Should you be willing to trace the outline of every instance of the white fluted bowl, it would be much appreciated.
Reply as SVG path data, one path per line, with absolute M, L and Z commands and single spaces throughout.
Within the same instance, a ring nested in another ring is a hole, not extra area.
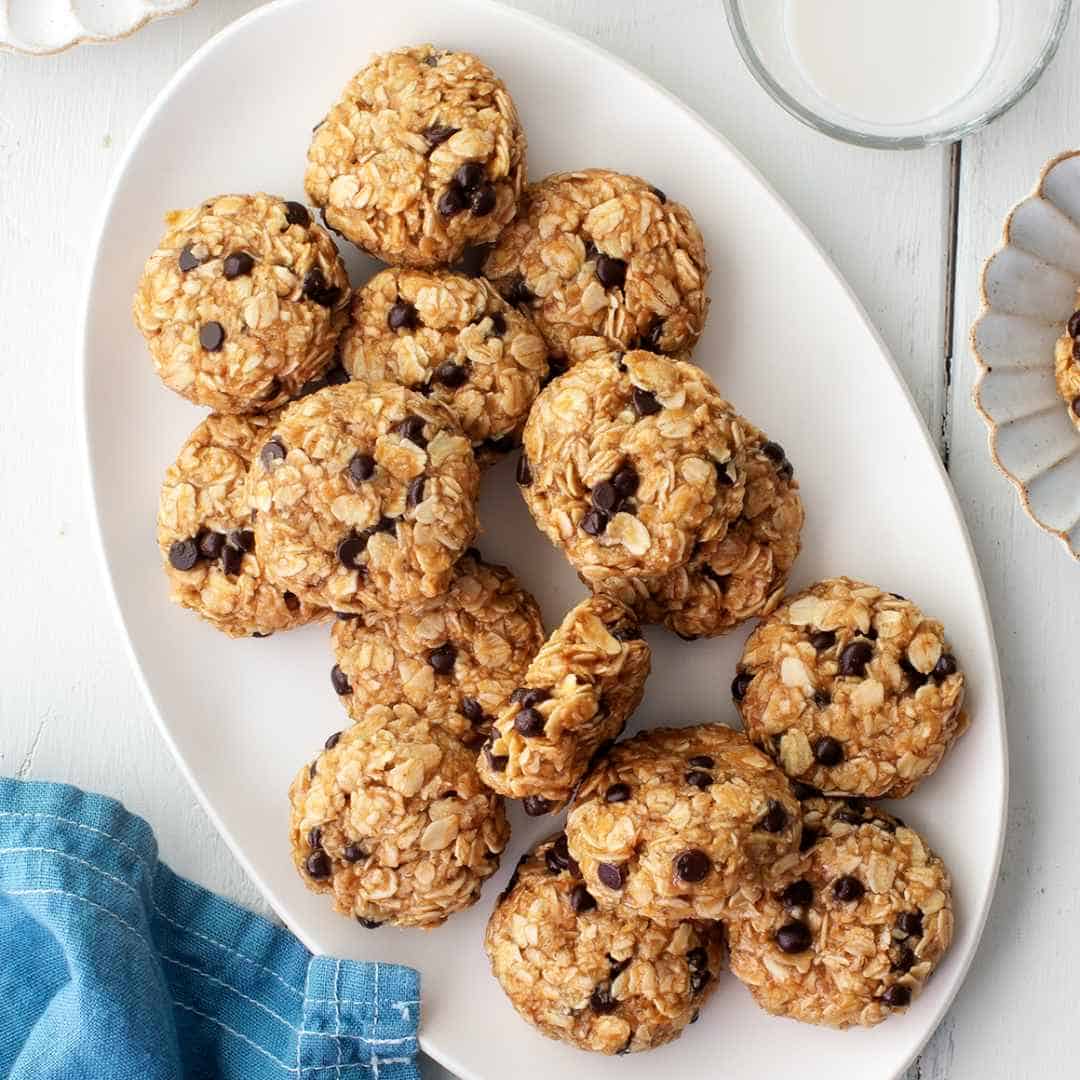
M 975 404 L 988 425 L 990 451 L 996 467 L 1016 486 L 1023 508 L 1037 525 L 1059 538 L 1075 558 L 1080 559 L 1080 433 L 1069 418 L 1065 402 L 1057 395 L 1054 378 L 1054 345 L 1075 307 L 1080 280 L 1080 149 L 1057 156 L 1045 165 L 1034 191 L 1012 209 L 1005 221 L 1002 246 L 985 262 L 981 279 L 982 309 L 971 331 L 971 347 L 979 369 L 973 394 Z
M 198 0 L 0 0 L 0 48 L 37 55 L 56 53 L 81 43 L 101 43 L 126 37 L 154 19 L 192 8 Z

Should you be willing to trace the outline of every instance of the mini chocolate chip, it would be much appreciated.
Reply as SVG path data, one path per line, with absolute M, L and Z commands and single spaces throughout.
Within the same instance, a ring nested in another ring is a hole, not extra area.
M 376 462 L 372 455 L 361 452 L 356 452 L 349 461 L 348 470 L 351 479 L 356 483 L 361 483 L 371 479 L 376 469 Z
M 951 654 L 943 653 L 939 658 L 933 669 L 933 675 L 936 680 L 942 680 L 955 673 L 959 669 L 955 659 Z
M 896 926 L 903 933 L 912 937 L 921 937 L 923 933 L 923 920 L 922 913 L 918 911 L 912 912 L 903 912 L 897 917 Z
M 822 793 L 819 789 L 811 785 L 798 780 L 792 780 L 791 785 L 793 793 L 798 800 L 804 800 L 810 798 L 820 797 Z
M 423 449 L 428 445 L 428 441 L 423 433 L 424 419 L 414 414 L 410 414 L 397 424 L 394 429 L 403 438 L 412 442 Z
M 1080 310 L 1073 313 L 1070 317 L 1067 324 L 1068 335 L 1074 338 L 1080 337 Z
M 911 992 L 909 988 L 902 985 L 896 984 L 888 988 L 882 996 L 882 1002 L 892 1008 L 902 1008 L 908 1006 L 911 1000 Z
M 811 930 L 802 922 L 793 921 L 780 927 L 775 935 L 775 939 L 780 949 L 786 953 L 793 954 L 803 952 L 810 948 L 812 941 Z
M 815 706 L 820 709 L 827 708 L 831 703 L 831 698 L 828 692 L 821 690 L 817 690 L 813 695 L 812 699 Z
M 811 904 L 813 900 L 814 890 L 810 882 L 804 879 L 799 879 L 789 884 L 780 895 L 780 899 L 785 908 L 805 907 Z
M 609 520 L 608 515 L 599 509 L 591 509 L 583 518 L 581 524 L 581 528 L 586 534 L 594 536 L 599 536 L 606 530 Z
M 423 474 L 410 481 L 407 487 L 406 494 L 406 509 L 415 509 L 423 500 L 424 495 L 425 479 Z
M 658 317 L 654 317 L 646 330 L 639 338 L 636 344 L 637 348 L 648 350 L 655 352 L 661 352 L 660 343 L 663 332 L 664 325 L 662 320 Z
M 840 652 L 838 674 L 847 677 L 860 677 L 864 675 L 866 666 L 873 656 L 873 648 L 865 640 L 853 640 Z
M 612 478 L 611 483 L 618 495 L 625 499 L 634 495 L 639 487 L 640 479 L 632 464 L 626 464 L 616 472 Z
M 245 552 L 250 552 L 254 549 L 255 539 L 253 531 L 249 530 L 231 530 L 227 536 L 227 543 L 236 548 Z
M 549 690 L 542 688 L 517 687 L 510 696 L 510 702 L 517 704 L 521 704 L 523 708 L 529 708 L 541 703 L 550 699 L 551 695 Z
M 549 812 L 554 804 L 546 798 L 539 796 L 529 796 L 522 800 L 522 805 L 526 814 L 530 816 L 541 816 Z
M 594 898 L 583 884 L 577 883 L 572 888 L 569 894 L 569 903 L 572 910 L 578 915 L 596 908 L 596 902 Z
M 865 887 L 859 879 L 850 875 L 843 875 L 833 883 L 833 895 L 836 900 L 847 903 L 858 901 L 865 893 Z
M 515 730 L 524 737 L 530 738 L 539 736 L 543 734 L 546 721 L 542 714 L 531 708 L 524 708 L 516 716 L 514 722 Z
M 705 853 L 698 849 L 691 848 L 685 850 L 674 858 L 674 867 L 676 876 L 681 880 L 688 883 L 697 883 L 703 881 L 708 875 L 712 867 L 711 861 Z
M 504 755 L 495 755 L 491 753 L 490 746 L 486 746 L 484 749 L 485 756 L 492 771 L 499 772 L 505 771 L 508 763 L 508 756 Z
M 228 576 L 236 576 L 241 572 L 244 552 L 238 547 L 227 544 L 222 550 L 221 559 L 222 570 Z
M 611 1013 L 617 1008 L 618 1003 L 611 995 L 610 985 L 600 983 L 592 992 L 589 1003 L 593 1012 L 602 1015 Z
M 731 685 L 731 690 L 732 696 L 736 702 L 743 700 L 748 689 L 754 678 L 754 673 L 744 671 L 737 674 Z
M 432 125 L 421 133 L 432 149 L 440 145 L 449 139 L 461 129 L 446 125 Z
M 208 352 L 216 352 L 222 348 L 225 338 L 225 331 L 220 323 L 214 321 L 203 324 L 200 328 L 199 333 L 200 346 Z
M 354 863 L 366 857 L 367 853 L 365 849 L 358 843 L 350 843 L 342 850 L 342 856 L 347 862 Z
M 452 183 L 440 196 L 437 203 L 437 209 L 440 215 L 445 218 L 450 218 L 465 210 L 468 204 L 468 197 L 459 185 Z
M 546 852 L 545 859 L 550 868 L 555 867 L 554 873 L 571 868 L 572 859 L 569 854 L 567 838 L 564 832 L 552 844 Z
M 632 407 L 639 418 L 656 414 L 663 408 L 653 393 L 638 387 L 634 387 L 632 395 Z
M 228 280 L 232 280 L 238 277 L 250 275 L 254 267 L 255 261 L 250 254 L 244 251 L 238 251 L 230 254 L 223 259 L 223 276 Z
M 335 664 L 331 670 L 331 681 L 334 691 L 339 695 L 347 695 L 352 693 L 352 688 L 347 676 L 339 665 Z
M 927 683 L 929 679 L 929 675 L 918 671 L 906 656 L 900 659 L 899 666 L 904 672 L 907 677 L 908 684 L 912 690 L 917 690 Z
M 609 863 L 600 863 L 597 868 L 597 876 L 600 882 L 608 888 L 614 890 L 621 890 L 625 884 L 625 866 Z
M 712 976 L 708 970 L 701 970 L 692 972 L 690 979 L 690 989 L 692 995 L 697 995 L 701 993 L 711 980 Z
M 517 463 L 516 474 L 516 480 L 519 485 L 527 487 L 531 485 L 533 481 L 533 474 L 526 454 L 523 450 Z
M 387 320 L 388 327 L 393 331 L 404 329 L 415 329 L 419 324 L 419 318 L 417 310 L 413 304 L 407 301 L 397 300 L 388 311 Z
M 430 651 L 428 661 L 437 674 L 444 675 L 449 675 L 453 673 L 456 660 L 457 650 L 453 643 L 448 642 Z
M 908 946 L 902 945 L 897 948 L 896 958 L 892 961 L 891 968 L 892 971 L 903 973 L 909 971 L 916 961 L 916 956 L 913 950 Z
M 783 448 L 780 444 L 770 441 L 762 444 L 761 451 L 769 460 L 778 466 L 785 458 L 785 453 Z
M 709 787 L 713 782 L 713 777 L 711 773 L 699 770 L 691 770 L 686 773 L 684 778 L 686 783 L 703 790 Z
M 623 643 L 642 639 L 642 632 L 639 625 L 624 624 L 617 627 L 612 630 L 612 636 L 617 640 Z
M 534 299 L 534 295 L 525 282 L 524 278 L 521 274 L 517 274 L 508 283 L 504 297 L 511 304 L 520 304 L 527 303 Z
M 294 612 L 298 611 L 301 605 L 298 597 L 290 591 L 285 591 L 282 595 L 282 599 L 284 604 L 289 611 Z
M 800 840 L 800 852 L 804 853 L 814 846 L 820 835 L 819 831 L 816 828 L 804 826 Z
M 475 217 L 483 217 L 492 213 L 497 206 L 497 195 L 493 184 L 483 184 L 472 192 L 469 203 L 471 212 Z
M 471 192 L 484 182 L 486 174 L 483 165 L 477 162 L 465 162 L 456 171 L 453 178 L 457 185 L 467 192 Z
M 342 565 L 349 569 L 362 569 L 360 558 L 366 548 L 368 536 L 352 534 L 341 541 L 337 548 L 337 556 Z
M 194 255 L 191 245 L 187 244 L 181 251 L 178 257 L 178 265 L 180 270 L 186 273 L 198 267 L 203 261 Z
M 794 467 L 789 460 L 785 460 L 777 469 L 778 476 L 787 483 L 791 483 L 794 477 Z
M 862 812 L 845 809 L 837 810 L 833 815 L 833 820 L 839 822 L 857 827 L 865 823 Z
M 624 286 L 627 273 L 627 264 L 625 260 L 605 255 L 601 255 L 597 258 L 595 271 L 598 279 L 605 289 L 620 288 Z
M 621 499 L 613 484 L 607 481 L 596 484 L 591 493 L 591 500 L 594 507 L 606 514 L 615 513 L 621 502 Z
M 788 814 L 782 804 L 775 800 L 770 800 L 767 811 L 758 823 L 758 827 L 769 833 L 778 833 L 782 831 L 788 822 Z
M 713 768 L 715 763 L 714 758 L 708 755 L 696 755 L 688 759 L 688 765 L 708 769 Z
M 318 267 L 314 267 L 305 274 L 302 286 L 303 296 L 320 306 L 327 308 L 334 306 L 340 298 L 342 290 L 338 287 L 329 285 L 322 270 Z
M 488 718 L 481 704 L 474 697 L 463 696 L 460 702 L 460 711 L 472 724 L 479 724 L 485 722 Z
M 308 874 L 312 877 L 318 879 L 329 877 L 332 870 L 331 862 L 325 851 L 318 849 L 310 854 L 307 859 L 305 865 Z
M 322 837 L 322 826 L 316 826 L 309 830 L 307 837 L 307 845 L 313 849 L 317 849 L 321 847 Z
M 505 334 L 507 327 L 506 321 L 504 315 L 500 312 L 495 312 L 490 316 L 492 325 L 492 334 L 500 337 Z
M 396 535 L 397 523 L 397 519 L 383 515 L 379 520 L 369 531 L 370 534 L 381 533 L 392 533 Z
M 211 560 L 218 558 L 226 542 L 225 536 L 217 532 L 207 530 L 200 533 L 198 540 L 198 548 L 201 556 Z
M 352 612 L 335 611 L 334 614 L 336 620 L 341 621 L 353 621 L 357 620 L 361 617 L 358 613 Z
M 468 379 L 468 372 L 464 366 L 449 361 L 441 364 L 437 367 L 433 375 L 433 380 L 453 389 L 460 388 Z
M 821 652 L 826 650 L 832 647 L 836 640 L 836 632 L 831 630 L 815 630 L 809 637 L 809 642 L 816 651 Z
M 332 750 L 338 743 L 342 734 L 342 731 L 337 731 L 329 735 L 325 741 L 324 746 L 325 750 Z
M 830 736 L 823 736 L 814 743 L 813 751 L 815 759 L 819 764 L 828 767 L 839 765 L 843 761 L 845 756 L 842 744 L 836 739 Z
M 650 186 L 649 191 L 664 205 L 667 201 L 667 197 L 664 191 L 654 186 Z
M 622 782 L 616 782 L 608 787 L 604 795 L 605 802 L 610 803 L 620 803 L 629 800 L 631 793 L 629 785 Z
M 300 203 L 293 201 L 285 201 L 285 214 L 286 220 L 289 225 L 299 225 L 304 228 L 308 227 L 310 223 L 310 216 L 308 211 L 305 206 Z
M 365 929 L 371 930 L 379 928 L 382 924 L 381 922 L 373 919 L 357 916 L 357 922 Z
M 168 555 L 169 561 L 172 567 L 181 571 L 186 571 L 192 569 L 200 559 L 199 545 L 194 537 L 176 541 L 171 544 Z

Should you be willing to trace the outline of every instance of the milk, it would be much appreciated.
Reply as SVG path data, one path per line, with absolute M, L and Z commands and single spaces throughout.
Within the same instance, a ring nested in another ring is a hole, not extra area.
M 810 85 L 841 112 L 855 119 L 880 125 L 907 124 L 932 117 L 964 97 L 978 81 L 994 53 L 999 31 L 998 0 L 786 0 L 785 31 L 791 52 Z

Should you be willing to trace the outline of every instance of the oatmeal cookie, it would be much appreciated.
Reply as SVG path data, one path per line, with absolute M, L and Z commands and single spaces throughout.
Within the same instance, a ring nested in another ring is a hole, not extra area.
M 157 372 L 167 386 L 193 402 L 223 413 L 265 412 L 286 402 L 332 365 L 336 341 L 347 320 L 350 282 L 333 241 L 300 204 L 264 194 L 219 196 L 191 209 L 173 211 L 166 216 L 167 231 L 146 264 L 133 301 L 135 324 L 146 338 Z
M 748 890 L 732 904 L 727 924 L 732 972 L 747 985 L 758 1004 L 769 1012 L 806 1022 L 844 1028 L 857 1024 L 871 1027 L 906 1007 L 918 995 L 951 943 L 953 931 L 950 876 L 945 866 L 916 832 L 885 812 L 857 802 L 811 798 L 803 804 L 803 850 L 778 862 L 764 889 Z
M 656 728 L 617 745 L 588 775 L 575 796 L 566 827 L 570 853 L 579 863 L 587 887 L 602 907 L 614 907 L 668 923 L 686 918 L 722 919 L 731 896 L 798 845 L 801 829 L 799 806 L 784 775 L 741 734 L 717 723 L 680 729 Z
M 928 618 L 909 600 L 842 576 L 823 581 L 787 599 L 749 636 L 731 688 L 749 737 L 776 759 L 788 775 L 829 793 L 898 798 L 907 795 L 938 767 L 946 751 L 967 728 L 968 718 L 963 710 L 964 676 L 937 620 Z
M 632 613 L 615 599 L 597 596 L 585 600 L 572 609 L 534 658 L 509 703 L 498 715 L 490 738 L 477 763 L 482 778 L 493 789 L 509 797 L 523 799 L 525 811 L 533 816 L 563 808 L 595 755 L 616 739 L 642 698 L 652 656 Z
M 545 640 L 539 606 L 508 569 L 484 563 L 477 553 L 469 552 L 456 564 L 448 593 L 422 606 L 405 608 L 389 617 L 348 618 L 335 624 L 331 633 L 336 661 L 330 680 L 352 719 L 362 721 L 369 713 L 404 701 L 429 721 L 450 731 L 474 750 L 487 738 L 495 715 L 522 680 L 530 662 Z
M 1076 310 L 1070 317 L 1066 325 L 1066 332 L 1057 341 L 1055 351 L 1055 376 L 1057 391 L 1067 406 L 1069 418 L 1080 429 L 1080 340 L 1080 310 Z
M 743 423 L 701 370 L 688 363 L 637 350 L 594 355 L 555 380 L 538 397 L 527 421 L 518 476 L 521 491 L 538 526 L 563 551 L 588 585 L 604 579 L 611 573 L 632 577 L 661 575 L 688 561 L 696 545 L 721 538 L 742 510 L 746 484 Z
M 708 267 L 703 239 L 689 211 L 640 178 L 597 169 L 552 175 L 526 188 L 517 219 L 507 227 L 485 261 L 484 273 L 508 299 L 531 314 L 556 355 L 568 356 L 574 339 L 584 335 L 605 335 L 627 348 L 640 347 L 671 355 L 691 349 L 703 330 L 708 306 L 706 291 Z
M 613 1055 L 651 1049 L 677 1038 L 711 994 L 724 962 L 723 930 L 720 923 L 688 920 L 665 926 L 640 917 L 597 907 L 568 854 L 564 834 L 537 844 L 521 861 L 492 913 L 485 934 L 485 947 L 494 973 L 518 1013 L 545 1035 L 584 1049 Z
M 322 208 L 328 225 L 374 256 L 390 264 L 430 268 L 455 262 L 467 246 L 492 243 L 514 215 L 526 178 L 526 142 L 513 101 L 501 80 L 474 55 L 424 45 L 376 56 L 346 85 L 343 95 L 316 129 L 309 149 L 305 186 L 312 203 Z
M 766 615 L 779 603 L 790 569 L 800 550 L 804 512 L 792 466 L 781 447 L 744 420 L 746 493 L 742 512 L 723 536 L 698 545 L 687 563 L 662 576 L 650 578 L 608 577 L 596 586 L 632 607 L 646 623 L 661 623 L 686 640 L 722 635 L 752 617 Z
M 446 404 L 456 416 L 482 465 L 492 464 L 518 443 L 525 417 L 548 372 L 547 345 L 529 319 L 503 301 L 486 280 L 446 272 L 391 269 L 379 273 L 353 296 L 350 324 L 341 340 L 340 352 L 344 366 L 354 377 L 367 381 L 387 381 L 407 386 Z
M 400 386 L 352 382 L 325 388 L 296 402 L 284 411 L 261 448 L 248 476 L 249 504 L 256 511 L 255 534 L 268 576 L 303 600 L 339 611 L 391 610 L 422 599 L 439 596 L 449 588 L 455 561 L 472 541 L 477 529 L 475 510 L 479 476 L 470 445 L 447 407 Z
M 449 733 L 429 723 L 407 704 L 378 709 L 344 732 L 332 734 L 318 757 L 300 770 L 291 787 L 290 836 L 294 862 L 306 885 L 314 891 L 332 893 L 335 909 L 371 928 L 382 923 L 430 928 L 477 901 L 483 882 L 494 873 L 510 834 L 501 800 L 479 781 L 472 753 Z
M 194 429 L 166 473 L 159 500 L 157 538 L 174 602 L 193 611 L 231 637 L 262 636 L 304 624 L 327 614 L 324 609 L 303 602 L 294 594 L 271 583 L 263 571 L 245 493 L 247 471 L 256 452 L 278 418 L 276 414 L 247 416 L 211 415 Z

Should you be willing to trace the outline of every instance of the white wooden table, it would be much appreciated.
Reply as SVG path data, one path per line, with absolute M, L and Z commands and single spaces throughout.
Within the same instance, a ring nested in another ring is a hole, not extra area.
M 1001 880 L 983 943 L 964 990 L 908 1079 L 945 1080 L 1074 1075 L 1080 1048 L 1075 972 L 1080 961 L 1080 864 L 1074 856 L 1080 824 L 1080 684 L 1076 654 L 1080 616 L 1080 567 L 1023 515 L 1012 490 L 990 465 L 983 426 L 969 401 L 974 367 L 965 341 L 977 307 L 978 266 L 995 245 L 1006 209 L 1030 188 L 1045 158 L 1080 141 L 1080 89 L 1068 60 L 1080 47 L 1080 17 L 1074 18 L 1056 62 L 1033 92 L 1011 113 L 961 146 L 914 153 L 870 152 L 834 143 L 787 117 L 755 84 L 735 52 L 717 0 L 514 0 L 521 6 L 583 34 L 637 66 L 698 110 L 748 155 L 826 246 L 889 344 L 949 467 L 974 539 L 993 611 L 1009 709 L 1011 768 L 1009 829 Z M 61 780 L 113 794 L 154 824 L 164 856 L 177 870 L 251 907 L 267 910 L 186 786 L 156 730 L 136 686 L 94 557 L 76 426 L 77 307 L 90 256 L 90 235 L 108 177 L 140 114 L 179 64 L 214 32 L 258 4 L 258 0 L 204 0 L 194 12 L 152 26 L 122 43 L 38 59 L 0 53 L 0 465 L 4 610 L 0 627 L 0 773 Z

